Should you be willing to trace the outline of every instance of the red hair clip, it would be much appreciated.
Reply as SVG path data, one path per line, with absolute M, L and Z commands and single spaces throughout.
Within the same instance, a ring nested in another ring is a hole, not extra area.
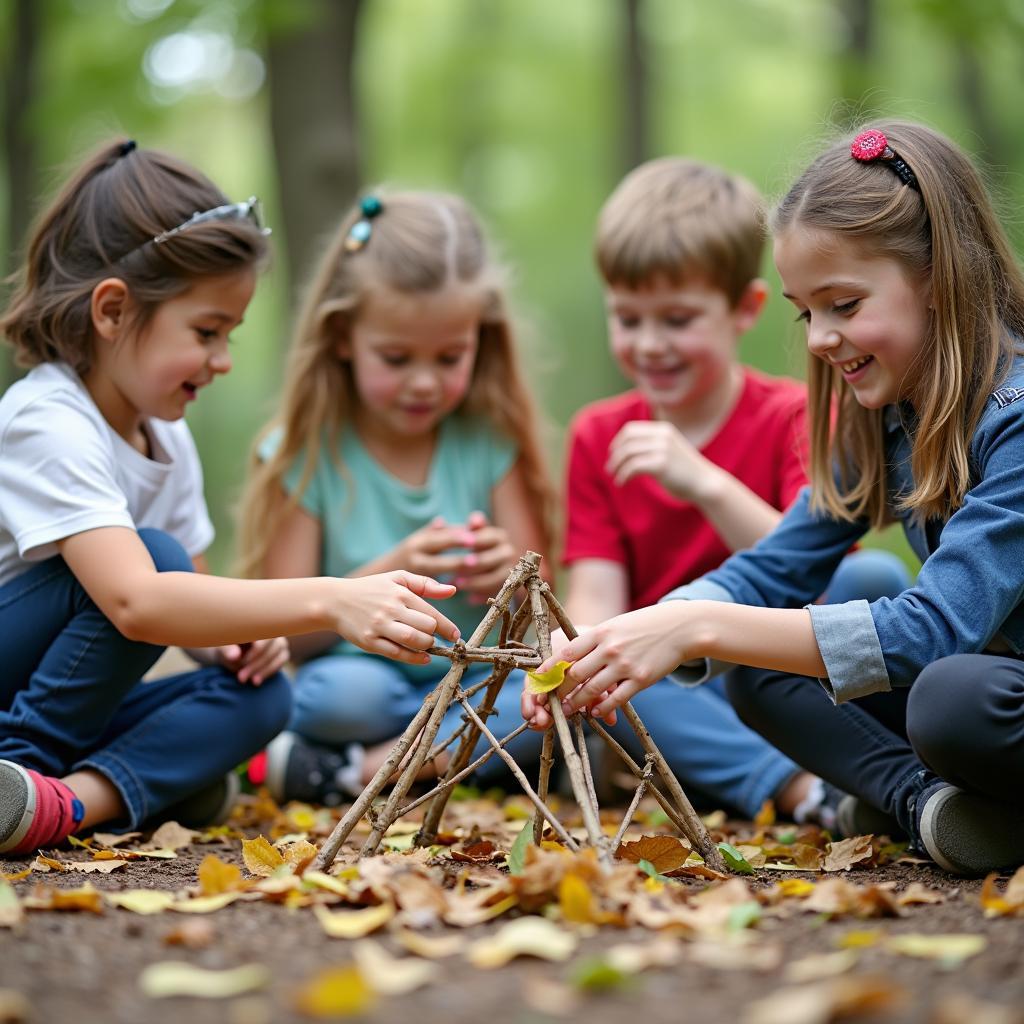
M 890 146 L 884 133 L 876 129 L 868 129 L 857 135 L 850 146 L 851 155 L 856 161 L 868 163 L 881 159 L 907 185 L 920 192 L 920 187 L 915 174 L 903 158 Z

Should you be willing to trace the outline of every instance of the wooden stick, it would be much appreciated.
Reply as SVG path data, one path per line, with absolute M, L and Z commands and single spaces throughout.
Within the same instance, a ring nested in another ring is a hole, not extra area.
M 372 829 L 361 850 L 362 855 L 369 855 L 375 852 L 387 828 L 396 820 L 398 807 L 422 768 L 434 738 L 457 690 L 466 666 L 465 660 L 457 659 L 440 684 L 440 696 L 424 727 L 424 740 L 395 784 L 381 813 L 378 825 Z M 535 577 L 541 556 L 535 552 L 528 552 L 520 558 L 496 596 L 489 600 L 489 607 L 465 644 L 465 648 L 479 647 L 489 634 L 512 598 L 519 590 L 527 578 Z
M 573 722 L 576 739 L 576 744 L 584 770 L 584 776 L 586 780 L 591 800 L 595 808 L 599 810 L 599 803 L 590 763 L 589 754 L 586 744 L 581 714 L 577 713 L 573 717 Z
M 442 792 L 453 787 L 494 756 L 497 751 L 489 746 L 486 751 L 474 761 L 455 775 L 442 781 L 433 789 L 407 804 L 399 810 L 397 817 L 401 818 L 428 800 Z M 513 731 L 498 741 L 500 746 L 504 747 L 520 735 L 530 726 L 525 721 Z
M 548 729 L 544 734 L 542 742 L 537 790 L 542 802 L 547 800 L 550 781 L 550 775 L 554 760 L 554 745 L 555 735 L 553 729 Z M 539 846 L 542 840 L 544 819 L 539 815 L 535 815 L 533 825 L 533 836 L 534 844 Z
M 478 663 L 492 663 L 498 666 L 503 666 L 507 664 L 509 668 L 528 669 L 536 668 L 541 662 L 540 656 L 532 652 L 522 652 L 505 648 L 484 647 L 472 648 L 468 646 L 458 649 L 440 645 L 433 645 L 427 652 L 433 655 L 446 657 L 454 661 L 459 660 Z
M 495 751 L 507 765 L 537 810 L 551 825 L 553 829 L 569 849 L 578 852 L 579 846 L 569 834 L 553 812 L 539 797 L 516 762 L 506 750 L 498 745 L 498 741 L 479 718 L 468 701 L 462 698 L 461 703 L 471 718 L 475 719 L 476 723 Z
M 588 784 L 582 761 L 574 746 L 568 724 L 558 699 L 548 702 L 575 798 L 581 810 L 589 842 L 598 853 L 601 861 L 610 865 L 610 858 L 600 824 L 596 801 L 592 800 L 593 785 L 592 778 Z M 541 594 L 539 578 L 535 575 L 526 580 L 532 608 L 539 651 L 544 659 L 551 656 L 549 613 Z
M 716 870 L 725 871 L 726 867 L 721 854 L 713 842 L 704 824 L 694 810 L 667 762 L 634 709 L 627 701 L 621 709 L 636 733 L 645 752 L 653 755 L 656 768 L 677 808 L 679 817 L 685 824 L 684 833 L 704 859 L 706 864 Z M 563 607 L 546 584 L 542 589 L 542 594 L 560 627 L 569 639 L 574 639 L 578 634 Z M 557 700 L 548 700 L 552 708 Z
M 647 789 L 653 768 L 653 758 L 648 754 L 645 759 L 645 765 L 641 779 L 623 820 L 612 842 L 611 846 L 613 853 L 617 852 L 622 842 L 624 836 L 646 789 Z

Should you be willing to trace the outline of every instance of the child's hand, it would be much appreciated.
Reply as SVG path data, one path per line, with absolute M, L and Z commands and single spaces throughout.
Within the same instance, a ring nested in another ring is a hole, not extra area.
M 470 533 L 470 541 L 467 545 L 473 550 L 462 557 L 464 565 L 453 581 L 459 589 L 482 598 L 492 596 L 505 581 L 518 557 L 507 531 L 491 523 L 482 511 L 473 511 L 468 518 L 466 526 Z
M 332 609 L 334 621 L 331 627 L 348 640 L 364 650 L 412 664 L 427 664 L 430 656 L 424 652 L 435 642 L 434 637 L 438 633 L 450 641 L 459 639 L 459 628 L 425 600 L 445 599 L 454 594 L 456 587 L 402 570 L 392 572 L 334 581 L 336 601 Z
M 672 424 L 656 421 L 630 421 L 621 428 L 611 443 L 606 469 L 620 486 L 637 475 L 650 475 L 659 481 L 665 489 L 679 499 L 702 504 L 722 471 L 707 459 Z
M 239 682 L 257 686 L 283 668 L 290 658 L 290 649 L 286 638 L 277 637 L 254 641 L 250 643 L 228 645 L 216 649 L 216 656 L 220 664 L 235 674 Z
M 421 575 L 435 577 L 460 573 L 465 570 L 466 555 L 459 553 L 445 554 L 454 548 L 471 547 L 475 544 L 475 535 L 467 526 L 448 524 L 442 517 L 437 517 L 426 526 L 409 535 L 396 549 L 395 559 L 402 568 Z
M 680 648 L 678 636 L 681 615 L 686 615 L 689 602 L 675 601 L 626 613 L 594 627 L 566 645 L 538 668 L 538 672 L 546 671 L 559 660 L 574 662 L 566 672 L 566 681 L 558 691 L 566 715 L 586 707 L 589 714 L 604 718 L 639 692 L 673 671 L 687 656 Z

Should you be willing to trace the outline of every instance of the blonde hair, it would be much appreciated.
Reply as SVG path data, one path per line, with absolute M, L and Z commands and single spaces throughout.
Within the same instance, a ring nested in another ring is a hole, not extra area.
M 595 256 L 601 275 L 609 285 L 639 289 L 649 286 L 660 276 L 677 286 L 699 276 L 724 292 L 734 306 L 752 280 L 759 276 L 765 237 L 765 218 L 761 196 L 750 182 L 712 166 L 681 157 L 668 157 L 649 161 L 629 173 L 610 196 L 600 212 L 595 241 Z
M 491 257 L 481 226 L 467 203 L 453 194 L 420 192 L 378 193 L 384 210 L 373 218 L 370 239 L 354 253 L 346 247 L 352 227 L 362 216 L 358 206 L 348 212 L 323 256 L 306 295 L 291 342 L 279 411 L 259 434 L 251 456 L 248 482 L 243 496 L 240 538 L 242 574 L 259 576 L 271 541 L 284 516 L 296 507 L 313 474 L 323 442 L 341 471 L 345 471 L 337 444 L 343 425 L 351 420 L 356 397 L 350 363 L 337 355 L 338 343 L 371 291 L 383 287 L 407 295 L 436 293 L 454 283 L 479 288 L 483 303 L 477 352 L 469 389 L 458 411 L 484 417 L 517 446 L 530 498 L 537 510 L 548 550 L 553 534 L 554 493 L 543 458 L 536 425 L 540 421 L 518 360 L 513 329 L 503 294 L 503 274 Z M 286 495 L 283 478 L 300 454 L 303 459 L 300 480 L 293 493 Z M 273 455 L 263 461 L 258 455 L 261 441 L 275 429 L 283 435 Z
M 982 179 L 966 154 L 941 134 L 919 124 L 892 122 L 875 125 L 915 173 L 921 192 L 905 184 L 884 162 L 861 163 L 850 156 L 850 136 L 836 143 L 812 163 L 777 206 L 771 226 L 777 235 L 796 225 L 836 234 L 865 253 L 899 262 L 912 277 L 930 281 L 931 308 L 926 336 L 905 379 L 914 384 L 908 394 L 916 415 L 910 458 L 915 489 L 899 498 L 898 509 L 921 519 L 946 518 L 961 505 L 971 482 L 970 443 L 988 397 L 1006 373 L 1024 332 L 1024 278 L 994 211 Z M 864 517 L 875 527 L 892 519 L 887 506 L 883 410 L 862 408 L 837 369 L 811 355 L 808 376 L 811 446 L 812 508 L 846 521 Z

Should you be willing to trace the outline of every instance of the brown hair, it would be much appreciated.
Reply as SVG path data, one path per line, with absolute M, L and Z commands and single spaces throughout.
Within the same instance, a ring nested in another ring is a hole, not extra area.
M 594 252 L 600 272 L 609 285 L 641 289 L 661 276 L 677 286 L 697 276 L 722 290 L 734 306 L 752 280 L 758 277 L 765 238 L 764 210 L 760 195 L 749 181 L 712 166 L 681 157 L 668 157 L 649 161 L 630 172 L 609 197 L 599 215 Z
M 123 279 L 133 299 L 135 329 L 142 328 L 162 302 L 183 292 L 198 279 L 226 274 L 261 263 L 266 253 L 266 241 L 258 227 L 244 218 L 208 220 L 157 244 L 149 244 L 154 237 L 187 221 L 193 214 L 229 203 L 212 182 L 186 163 L 164 153 L 136 148 L 122 141 L 105 144 L 74 173 L 34 226 L 24 266 L 16 277 L 16 289 L 0 321 L 0 330 L 15 349 L 17 364 L 30 367 L 45 362 L 66 361 L 81 375 L 90 370 L 95 352 L 90 309 L 92 290 L 106 276 Z
M 505 303 L 501 270 L 492 259 L 479 222 L 467 203 L 453 194 L 423 192 L 379 193 L 384 211 L 373 219 L 370 239 L 360 250 L 351 253 L 345 245 L 353 225 L 362 217 L 358 206 L 347 213 L 323 256 L 307 292 L 293 332 L 279 410 L 258 436 L 251 458 L 249 478 L 241 505 L 241 573 L 259 575 L 274 533 L 287 513 L 295 508 L 312 475 L 324 440 L 340 471 L 344 471 L 337 445 L 342 426 L 351 419 L 356 395 L 349 361 L 337 357 L 337 345 L 370 291 L 383 287 L 405 294 L 435 293 L 456 282 L 478 288 L 484 301 L 477 353 L 469 389 L 459 411 L 484 417 L 517 445 L 530 496 L 538 509 L 547 547 L 553 534 L 554 493 L 546 469 L 537 432 L 538 417 L 518 360 L 513 329 Z M 303 470 L 294 493 L 286 496 L 282 479 L 301 455 Z M 273 455 L 264 460 L 259 457 L 260 442 L 273 430 L 281 430 L 281 440 Z
M 1024 279 L 977 170 L 964 152 L 943 135 L 919 124 L 894 122 L 875 125 L 915 173 L 921 192 L 907 185 L 883 162 L 864 163 L 851 158 L 849 136 L 834 144 L 813 162 L 780 202 L 773 216 L 772 230 L 778 235 L 796 225 L 832 233 L 870 254 L 900 262 L 909 274 L 930 280 L 931 311 L 927 334 L 907 378 L 916 417 L 911 456 L 914 490 L 901 498 L 899 507 L 921 518 L 946 518 L 960 506 L 971 483 L 969 444 L 989 395 L 1009 368 L 1010 358 L 1024 333 Z M 846 520 L 864 517 L 877 527 L 890 520 L 886 492 L 883 410 L 862 408 L 837 369 L 811 355 L 808 375 L 811 428 L 812 508 Z

